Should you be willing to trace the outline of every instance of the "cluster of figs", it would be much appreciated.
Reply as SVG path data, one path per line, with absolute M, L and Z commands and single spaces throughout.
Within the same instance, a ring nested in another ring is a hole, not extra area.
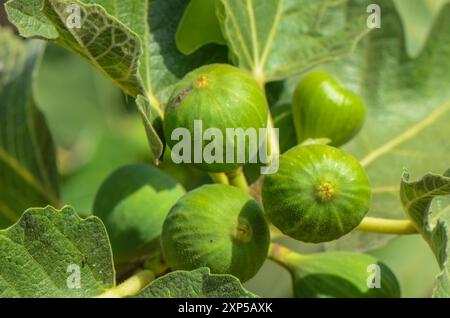
M 116 266 L 126 264 L 160 247 L 164 260 L 171 270 L 191 270 L 201 267 L 209 267 L 212 273 L 232 274 L 244 282 L 255 276 L 267 258 L 271 239 L 269 227 L 270 223 L 286 235 L 299 241 L 318 243 L 337 239 L 353 230 L 361 221 L 369 209 L 371 193 L 368 177 L 359 162 L 353 156 L 338 148 L 357 134 L 365 119 L 365 107 L 361 99 L 324 72 L 311 72 L 300 81 L 294 93 L 291 108 L 296 137 L 295 146 L 282 153 L 279 158 L 279 168 L 276 173 L 264 176 L 261 194 L 262 202 L 258 202 L 248 193 L 238 187 L 222 184 L 206 184 L 187 192 L 175 179 L 156 167 L 144 164 L 135 164 L 122 167 L 106 179 L 97 194 L 92 211 L 104 221 L 109 233 Z M 269 120 L 269 108 L 265 94 L 256 81 L 246 72 L 230 65 L 214 64 L 202 67 L 186 75 L 176 86 L 166 108 L 164 123 L 164 133 L 168 148 L 174 146 L 171 135 L 176 128 L 183 127 L 193 131 L 194 120 L 203 120 L 203 129 L 216 128 L 224 132 L 228 128 L 267 128 Z M 297 278 L 305 276 L 299 268 L 309 269 L 316 262 L 321 262 L 320 258 L 293 256 L 285 264 Z M 230 172 L 239 167 L 232 163 L 204 163 L 194 164 L 199 169 L 208 172 Z M 326 253 L 324 264 L 345 264 L 338 253 Z M 340 286 L 333 295 L 351 296 L 357 288 L 349 289 Z M 333 267 L 328 276 L 353 275 L 350 270 L 340 271 Z M 384 283 L 393 286 L 384 289 L 395 295 L 398 291 L 393 277 Z M 296 296 L 316 296 L 309 293 L 304 281 Z M 366 263 L 377 262 L 368 256 L 363 256 L 369 259 L 358 259 L 364 275 Z M 324 144 L 304 141 L 326 137 L 331 142 Z M 354 284 L 366 284 L 364 279 Z M 304 266 L 293 266 L 303 262 Z M 283 126 L 280 132 L 283 139 Z

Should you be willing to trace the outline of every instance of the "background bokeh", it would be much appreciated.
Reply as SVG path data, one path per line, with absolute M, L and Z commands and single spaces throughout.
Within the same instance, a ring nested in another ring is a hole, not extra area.
M 127 99 L 116 87 L 89 64 L 61 48 L 49 45 L 42 62 L 35 88 L 35 93 L 38 105 L 45 114 L 58 148 L 58 161 L 62 184 L 64 203 L 71 205 L 85 215 L 89 215 L 95 194 L 101 182 L 114 170 L 122 165 L 135 162 L 150 162 L 149 153 L 144 129 L 131 99 Z M 384 248 L 369 252 L 391 267 L 399 279 L 404 297 L 426 297 L 430 295 L 438 269 L 433 255 L 422 239 L 416 236 L 395 238 Z M 434 19 L 446 0 L 395 0 L 396 4 L 402 17 L 407 36 L 408 53 L 413 57 L 419 53 L 425 42 Z M 285 297 L 291 295 L 290 274 L 268 260 L 258 275 L 246 284 L 247 289 L 259 295 L 270 297 Z M 176 177 L 189 189 L 208 180 L 206 175 L 187 167 L 180 169 L 164 163 L 162 168 Z M 297 242 L 289 239 L 281 239 L 288 246 L 299 251 L 318 251 L 316 246 Z M 0 25 L 7 25 L 3 7 L 4 1 L 0 0 Z

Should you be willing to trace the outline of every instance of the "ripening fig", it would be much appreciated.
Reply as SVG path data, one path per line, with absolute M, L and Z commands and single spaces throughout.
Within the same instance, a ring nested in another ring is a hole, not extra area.
M 174 179 L 155 167 L 143 164 L 132 164 L 118 169 L 105 180 L 97 193 L 92 212 L 103 221 L 109 235 L 116 264 L 124 263 L 149 252 L 150 248 L 154 246 L 158 247 L 163 222 L 170 209 L 185 192 L 182 186 L 177 183 Z
M 298 85 L 295 90 L 292 102 L 292 109 L 298 144 L 309 138 L 327 138 L 331 140 L 331 145 L 337 147 L 344 144 L 350 140 L 359 132 L 363 125 L 365 118 L 366 110 L 363 102 L 361 98 L 340 84 L 328 74 L 320 71 L 308 74 Z
M 255 80 L 247 73 L 233 66 L 222 64 L 213 64 L 201 67 L 186 75 L 176 86 L 167 106 L 164 124 L 165 137 L 174 155 L 185 157 L 198 168 L 210 172 L 229 172 L 236 169 L 258 153 L 258 144 L 255 142 L 256 147 L 250 147 L 247 137 L 243 147 L 238 147 L 237 138 L 230 134 L 238 130 L 244 132 L 250 129 L 259 135 L 259 128 L 266 128 L 268 120 L 268 107 L 264 94 Z M 180 149 L 186 142 L 185 130 L 187 130 L 190 138 L 187 142 L 190 153 L 186 153 L 186 148 Z M 245 162 L 238 162 L 238 154 L 245 154 Z M 227 150 L 232 159 L 227 160 Z M 196 141 L 200 139 L 200 146 Z
M 273 224 L 285 234 L 300 241 L 317 243 L 334 240 L 348 233 L 358 225 L 367 213 L 370 205 L 371 191 L 368 178 L 364 170 L 356 159 L 342 150 L 326 145 L 315 144 L 306 146 L 297 146 L 281 155 L 279 169 L 277 173 L 265 177 L 262 193 L 263 204 L 266 213 Z
M 399 283 L 394 273 L 385 265 L 372 256 L 364 254 L 347 252 L 332 252 L 303 255 L 293 252 L 275 243 L 271 248 L 269 258 L 276 262 L 287 269 L 291 275 L 293 283 L 293 291 L 294 297 L 301 298 L 375 298 L 397 298 L 401 296 L 401 292 Z
M 212 273 L 234 275 L 242 281 L 246 281 L 255 275 L 266 259 L 270 238 L 268 227 L 261 209 L 257 203 L 246 193 L 240 189 L 230 186 L 215 184 L 217 185 L 205 185 L 190 192 L 180 199 L 171 210 L 165 221 L 161 238 L 164 256 L 170 267 L 174 270 L 191 270 L 201 267 L 209 267 Z

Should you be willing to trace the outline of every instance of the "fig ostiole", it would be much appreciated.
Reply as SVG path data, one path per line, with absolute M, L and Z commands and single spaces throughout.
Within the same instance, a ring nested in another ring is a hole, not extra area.
M 152 248 L 158 249 L 160 236 L 164 220 L 170 209 L 185 192 L 184 188 L 174 179 L 155 167 L 143 164 L 132 164 L 120 168 L 111 174 L 102 184 L 96 195 L 93 208 L 93 214 L 99 217 L 104 223 L 109 235 L 116 265 L 129 262 L 135 258 L 151 253 Z
M 172 270 L 191 270 L 201 267 L 209 267 L 212 273 L 234 275 L 242 281 L 246 281 L 255 275 L 266 259 L 270 238 L 268 227 L 261 209 L 257 203 L 246 193 L 237 187 L 216 184 L 214 185 L 205 185 L 186 194 L 173 206 L 164 223 L 161 239 L 165 259 Z
M 327 145 L 315 144 L 316 145 L 296 146 L 280 156 L 279 172 L 265 177 L 262 192 L 263 205 L 269 220 L 284 234 L 300 241 L 318 243 L 337 239 L 353 230 L 361 221 L 368 211 L 371 197 L 371 190 L 368 178 L 364 170 L 356 159 L 349 154 L 341 150 Z
M 401 296 L 401 292 L 398 280 L 390 268 L 370 255 L 350 252 L 333 252 L 303 255 L 296 253 L 277 244 L 273 244 L 270 249 L 269 258 L 287 269 L 292 276 L 294 297 L 301 298 L 370 298 L 374 297 L 387 298 L 397 298 Z
M 213 64 L 201 67 L 186 75 L 176 86 L 166 108 L 164 127 L 165 137 L 169 146 L 172 150 L 172 158 L 185 163 L 191 163 L 200 169 L 210 172 L 229 172 L 235 170 L 244 164 L 258 158 L 260 138 L 265 137 L 259 130 L 267 128 L 268 116 L 268 106 L 263 92 L 256 81 L 247 73 L 233 66 L 224 64 Z M 252 137 L 246 136 L 242 146 L 236 134 L 240 132 L 251 133 Z M 255 147 L 250 147 L 252 142 Z M 248 140 L 252 138 L 257 140 Z
M 363 125 L 365 119 L 366 113 L 365 105 L 360 97 L 346 88 L 328 74 L 323 72 L 317 71 L 309 74 L 298 84 L 295 90 L 292 102 L 292 108 L 293 118 L 298 144 L 309 138 L 330 138 L 332 146 L 341 146 L 350 140 L 359 132 Z

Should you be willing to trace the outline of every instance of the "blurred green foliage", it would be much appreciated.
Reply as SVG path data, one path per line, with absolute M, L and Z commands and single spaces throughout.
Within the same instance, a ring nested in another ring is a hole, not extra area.
M 431 29 L 432 23 L 444 4 L 448 2 L 448 0 L 394 0 L 394 1 L 402 19 L 405 29 L 407 37 L 407 42 L 406 44 L 409 54 L 414 57 L 418 55 L 420 51 L 423 47 Z

